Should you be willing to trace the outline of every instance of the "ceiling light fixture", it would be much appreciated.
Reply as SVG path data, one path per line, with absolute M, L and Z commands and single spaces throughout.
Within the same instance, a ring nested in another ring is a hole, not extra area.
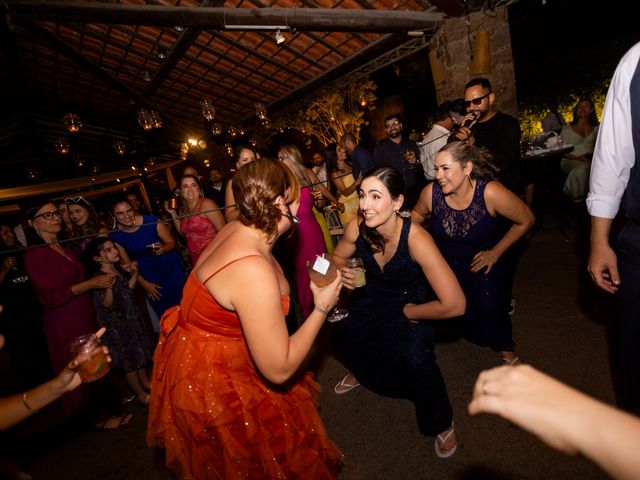
M 284 43 L 286 39 L 279 28 L 278 28 L 275 33 L 275 40 L 277 45 L 280 45 Z
M 79 131 L 82 127 L 82 123 L 80 118 L 77 114 L 73 113 L 66 114 L 63 119 L 63 122 L 70 133 L 75 133 Z

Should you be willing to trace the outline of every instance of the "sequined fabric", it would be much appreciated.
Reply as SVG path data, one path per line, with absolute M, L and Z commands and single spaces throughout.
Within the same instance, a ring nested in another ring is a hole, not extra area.
M 294 379 L 285 386 L 275 388 L 264 381 L 256 370 L 246 347 L 238 317 L 219 306 L 199 280 L 192 273 L 186 284 L 181 306 L 172 308 L 163 316 L 160 342 L 156 350 L 147 436 L 148 443 L 166 448 L 166 465 L 182 479 L 323 479 L 336 478 L 336 469 L 342 455 L 328 438 L 316 408 L 316 400 L 319 388 L 309 374 Z M 289 298 L 283 296 L 283 310 L 288 312 Z

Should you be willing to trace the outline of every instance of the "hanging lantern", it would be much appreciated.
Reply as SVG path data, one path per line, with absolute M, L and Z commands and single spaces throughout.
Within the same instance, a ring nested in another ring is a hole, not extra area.
M 156 161 L 155 157 L 148 157 L 145 161 L 144 165 L 146 169 L 147 168 L 150 168 L 156 165 Z
M 255 104 L 256 111 L 256 115 L 260 121 L 265 120 L 267 117 L 267 112 L 265 107 L 263 103 L 259 102 Z
M 234 151 L 233 147 L 231 143 L 226 143 L 224 146 L 228 155 L 232 157 L 234 155 Z
M 126 153 L 126 146 L 124 142 L 120 141 L 116 141 L 113 143 L 113 147 L 117 155 L 122 156 Z
M 54 141 L 54 146 L 59 154 L 64 155 L 68 154 L 69 152 L 69 142 L 64 138 L 59 138 Z
M 69 113 L 63 117 L 63 121 L 66 127 L 68 132 L 75 133 L 79 131 L 82 127 L 82 123 L 80 118 L 77 114 L 73 113 Z
M 153 129 L 158 129 L 162 127 L 162 119 L 158 112 L 154 110 L 151 110 L 150 113 L 152 124 Z
M 205 98 L 206 99 L 202 99 L 200 103 L 201 107 L 201 111 L 203 116 L 207 121 L 211 121 L 214 119 L 215 115 L 215 109 L 212 105 L 210 100 Z
M 239 126 L 237 132 L 239 136 L 244 136 L 246 132 L 244 128 L 245 127 Z
M 214 123 L 212 126 L 211 130 L 214 135 L 220 135 L 222 132 L 222 125 L 218 123 Z
M 228 129 L 228 134 L 231 138 L 235 138 L 237 136 L 238 132 L 238 131 L 235 126 L 230 126 Z
M 100 165 L 97 164 L 93 164 L 90 168 L 90 173 L 93 175 L 95 175 L 99 173 L 101 169 Z
M 251 138 L 249 141 L 249 142 L 252 147 L 256 147 L 257 143 L 258 142 L 254 139 L 256 138 Z
M 206 149 L 207 145 L 206 141 L 202 139 L 198 140 L 198 147 L 203 150 Z
M 73 157 L 73 161 L 76 166 L 80 168 L 84 166 L 85 165 L 85 161 L 83 157 L 79 154 L 75 154 Z
M 153 122 L 151 114 L 145 109 L 141 108 L 138 112 L 138 122 L 144 131 L 150 131 L 153 127 Z
M 25 174 L 28 180 L 36 180 L 39 176 L 39 172 L 34 168 L 28 168 L 25 170 Z
M 211 164 L 210 165 L 210 160 L 208 159 L 204 159 L 203 161 L 203 165 L 205 168 L 209 168 Z

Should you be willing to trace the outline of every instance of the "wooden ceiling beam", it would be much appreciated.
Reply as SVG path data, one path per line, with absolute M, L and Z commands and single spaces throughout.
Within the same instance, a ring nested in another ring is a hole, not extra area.
M 171 117 L 164 114 L 161 109 L 154 105 L 134 90 L 103 69 L 91 60 L 87 58 L 55 34 L 31 20 L 27 20 L 20 23 L 32 33 L 44 41 L 46 46 L 57 51 L 103 81 L 112 88 L 119 91 L 133 100 L 137 101 L 141 105 L 158 111 L 168 123 L 172 123 L 174 128 L 183 135 L 187 135 L 181 124 L 172 122 Z
M 313 8 L 257 8 L 253 9 L 214 7 L 184 7 L 149 5 L 126 5 L 113 3 L 53 2 L 46 0 L 5 0 L 4 7 L 13 20 L 24 19 L 65 22 L 84 22 L 104 24 L 131 24 L 138 25 L 194 27 L 223 30 L 261 30 L 279 27 L 298 31 L 395 33 L 418 30 L 431 29 L 442 21 L 443 14 L 429 11 L 411 11 Z

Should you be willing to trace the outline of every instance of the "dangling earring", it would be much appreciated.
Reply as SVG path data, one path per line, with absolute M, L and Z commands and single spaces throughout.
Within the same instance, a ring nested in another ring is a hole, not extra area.
M 467 174 L 467 176 L 470 186 L 473 186 L 472 179 L 470 178 L 470 174 Z

